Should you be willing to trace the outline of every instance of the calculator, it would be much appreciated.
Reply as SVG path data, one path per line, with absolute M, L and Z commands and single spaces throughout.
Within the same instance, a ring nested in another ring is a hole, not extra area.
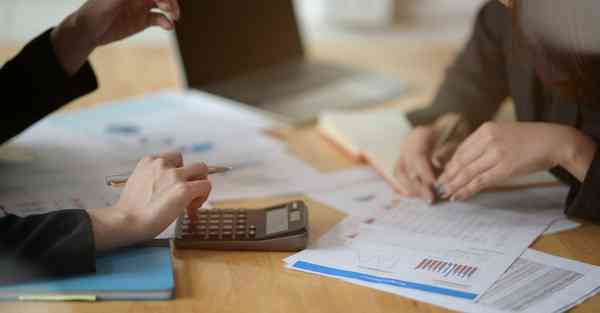
M 192 249 L 225 250 L 280 251 L 299 251 L 306 247 L 308 240 L 308 212 L 307 207 L 303 201 L 294 201 L 275 206 L 256 210 L 246 209 L 204 209 L 195 211 L 196 216 L 191 218 L 186 213 L 179 217 L 177 224 L 174 243 L 177 248 Z

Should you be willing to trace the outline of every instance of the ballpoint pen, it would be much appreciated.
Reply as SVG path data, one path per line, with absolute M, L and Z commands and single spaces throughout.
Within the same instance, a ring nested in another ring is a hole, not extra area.
M 113 175 L 106 177 L 106 184 L 112 187 L 119 188 L 124 187 L 132 173 L 128 173 L 124 174 Z M 208 175 L 218 174 L 227 172 L 233 169 L 232 167 L 220 166 L 208 166 Z
M 466 122 L 463 116 L 457 114 L 453 116 L 448 126 L 444 128 L 437 141 L 435 145 L 435 149 L 438 149 L 449 142 L 457 136 L 462 130 L 463 132 Z M 444 187 L 440 183 L 436 183 L 434 187 L 434 204 L 442 199 L 445 192 Z

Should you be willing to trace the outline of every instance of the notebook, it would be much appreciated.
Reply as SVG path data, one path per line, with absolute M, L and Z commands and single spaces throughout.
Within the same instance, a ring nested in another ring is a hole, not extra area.
M 367 162 L 377 170 L 383 178 L 396 188 L 395 170 L 397 161 L 401 155 L 400 144 L 413 128 L 404 110 L 398 107 L 390 107 L 382 109 L 363 111 L 332 111 L 321 113 L 318 122 L 317 129 L 323 136 L 342 150 L 346 154 L 355 160 Z M 530 186 L 553 185 L 558 183 L 555 177 L 544 171 L 521 177 L 517 177 L 502 183 L 496 187 L 509 188 L 516 188 Z
M 110 300 L 167 300 L 173 298 L 175 287 L 170 247 L 140 247 L 121 250 L 106 255 L 98 256 L 96 263 L 96 272 L 87 275 L 4 286 L 0 286 L 0 300 L 9 301 L 17 300 L 24 301 L 87 301 Z

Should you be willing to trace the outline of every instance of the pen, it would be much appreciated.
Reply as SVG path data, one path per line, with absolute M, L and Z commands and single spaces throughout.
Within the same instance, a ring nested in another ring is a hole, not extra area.
M 462 116 L 457 114 L 450 121 L 448 126 L 444 128 L 442 132 L 435 145 L 435 148 L 438 149 L 452 140 L 456 136 L 459 131 L 464 125 L 465 120 Z M 436 183 L 434 187 L 434 199 L 433 203 L 439 202 L 443 197 L 445 191 L 442 185 Z
M 131 173 L 126 174 L 114 175 L 106 177 L 106 184 L 111 187 L 118 188 L 124 187 L 127 182 L 129 177 L 130 177 Z M 231 171 L 234 168 L 223 166 L 208 166 L 208 175 L 224 173 Z

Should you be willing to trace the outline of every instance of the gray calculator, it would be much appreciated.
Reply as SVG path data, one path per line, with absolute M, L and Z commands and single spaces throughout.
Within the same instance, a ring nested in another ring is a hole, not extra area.
M 265 251 L 299 251 L 306 247 L 308 240 L 308 209 L 303 201 L 294 201 L 258 210 L 242 209 L 218 209 L 196 210 L 196 216 L 192 217 L 185 214 L 180 217 L 176 226 L 175 246 L 179 248 L 217 250 L 242 250 Z

